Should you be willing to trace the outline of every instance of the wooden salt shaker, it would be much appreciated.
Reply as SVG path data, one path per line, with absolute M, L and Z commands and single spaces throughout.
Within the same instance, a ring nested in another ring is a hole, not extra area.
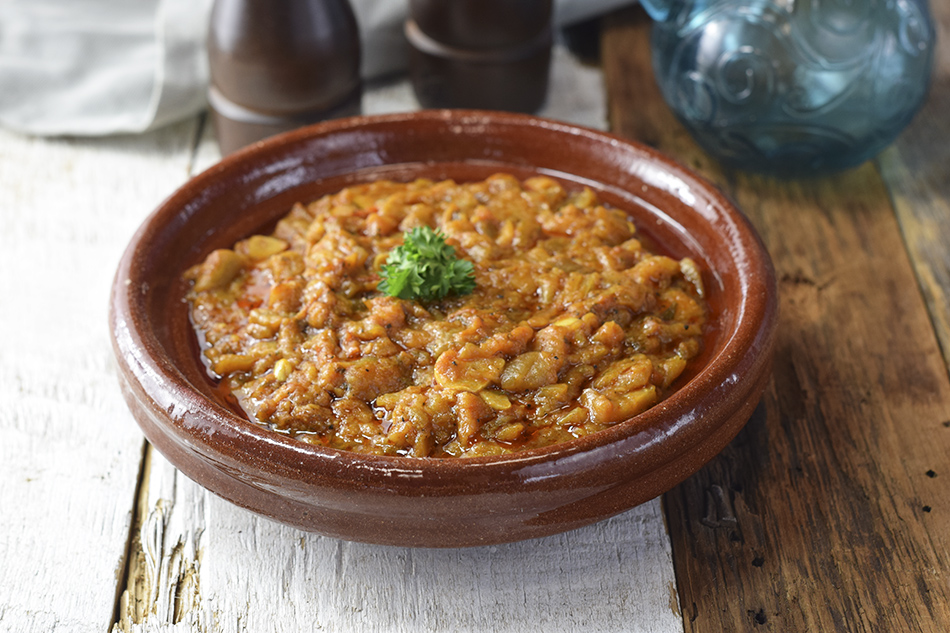
M 211 81 L 208 97 L 217 138 L 223 155 L 268 136 L 322 120 L 358 114 L 361 110 L 360 43 L 356 19 L 348 0 L 216 0 L 212 10 L 208 47 Z
M 415 93 L 422 107 L 474 108 L 534 112 L 543 105 L 547 91 L 552 39 L 551 26 L 552 1 L 545 0 L 410 0 L 410 18 L 406 21 L 405 32 L 410 44 L 410 72 Z

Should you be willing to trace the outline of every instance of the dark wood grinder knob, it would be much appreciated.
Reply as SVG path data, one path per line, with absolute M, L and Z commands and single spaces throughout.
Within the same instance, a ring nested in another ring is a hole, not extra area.
M 211 83 L 208 94 L 212 117 L 221 151 L 224 155 L 267 136 L 322 120 L 359 113 L 362 92 L 360 76 L 360 40 L 355 16 L 347 0 L 214 0 L 208 42 Z
M 535 112 L 543 105 L 547 91 L 552 39 L 551 28 L 552 0 L 410 0 L 410 15 L 405 28 L 411 51 L 410 70 L 415 94 L 423 107 L 472 108 Z

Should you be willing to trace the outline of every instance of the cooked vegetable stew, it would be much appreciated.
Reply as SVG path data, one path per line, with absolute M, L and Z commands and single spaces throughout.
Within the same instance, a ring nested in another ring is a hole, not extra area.
M 495 455 L 548 445 L 595 432 L 636 416 L 669 394 L 689 361 L 699 353 L 707 314 L 700 271 L 691 259 L 677 260 L 645 250 L 627 213 L 602 205 L 590 188 L 572 192 L 547 176 L 519 181 L 510 175 L 498 174 L 478 183 L 379 181 L 347 188 L 306 205 L 296 204 L 271 235 L 255 235 L 214 253 L 189 271 L 191 314 L 209 370 L 233 393 L 252 420 L 307 442 L 352 451 L 423 457 Z M 390 297 L 379 289 L 384 266 L 412 230 L 422 227 L 445 239 L 435 250 L 473 265 L 475 288 L 431 300 Z

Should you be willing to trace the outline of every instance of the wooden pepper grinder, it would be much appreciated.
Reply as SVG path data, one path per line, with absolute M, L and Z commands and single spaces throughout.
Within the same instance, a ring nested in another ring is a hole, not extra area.
M 475 108 L 535 112 L 543 105 L 547 92 L 552 40 L 551 24 L 552 0 L 411 0 L 405 31 L 410 44 L 410 72 L 417 99 L 425 107 Z
M 208 43 L 211 83 L 209 92 L 212 120 L 223 155 L 268 136 L 322 120 L 358 114 L 361 110 L 360 43 L 355 15 L 347 0 L 215 0 L 212 11 Z

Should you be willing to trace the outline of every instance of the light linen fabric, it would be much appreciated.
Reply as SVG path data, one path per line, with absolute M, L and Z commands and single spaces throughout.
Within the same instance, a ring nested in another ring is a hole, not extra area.
M 210 0 L 4 0 L 0 2 L 0 123 L 21 131 L 42 135 L 71 134 L 93 135 L 142 131 L 197 112 L 204 104 L 203 86 L 207 83 L 207 65 L 203 48 Z
M 205 42 L 212 0 L 0 0 L 0 124 L 16 130 L 36 135 L 96 135 L 137 132 L 155 128 L 194 114 L 205 107 L 208 76 Z M 409 57 L 402 29 L 408 8 L 408 0 L 351 0 L 362 32 L 363 75 L 368 79 L 405 69 Z M 555 23 L 562 26 L 632 2 L 628 0 L 555 0 Z

